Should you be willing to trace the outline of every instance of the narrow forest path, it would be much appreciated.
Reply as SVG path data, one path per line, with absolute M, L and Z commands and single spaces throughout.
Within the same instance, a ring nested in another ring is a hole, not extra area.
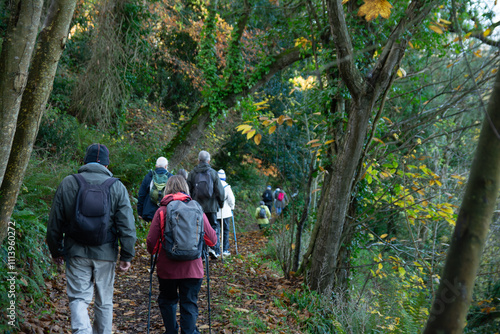
M 266 247 L 267 239 L 260 230 L 237 234 L 237 243 L 239 255 L 236 255 L 233 239 L 231 237 L 231 257 L 209 261 L 211 321 L 212 333 L 301 333 L 294 318 L 289 316 L 286 310 L 275 306 L 275 299 L 283 296 L 284 291 L 293 291 L 301 286 L 299 280 L 291 281 L 279 276 L 261 257 L 260 250 Z M 126 273 L 117 272 L 115 280 L 114 299 L 114 333 L 118 334 L 131 333 L 146 333 L 148 308 L 150 255 L 146 252 L 144 241 L 138 241 L 136 248 L 137 253 L 130 270 Z M 65 290 L 65 276 L 63 271 L 58 277 L 46 282 L 46 292 L 50 299 L 49 306 L 56 311 L 43 314 L 35 314 L 29 309 L 24 310 L 26 322 L 22 324 L 23 333 L 71 333 L 70 327 L 68 301 Z M 163 324 L 156 300 L 158 293 L 158 284 L 155 272 L 153 279 L 150 334 L 164 333 Z M 207 289 L 206 279 L 204 279 L 198 302 L 199 310 L 198 327 L 202 333 L 209 333 Z

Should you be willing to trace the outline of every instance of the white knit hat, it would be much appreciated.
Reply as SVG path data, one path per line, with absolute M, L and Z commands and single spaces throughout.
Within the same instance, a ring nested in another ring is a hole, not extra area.
M 224 170 L 222 169 L 221 168 L 218 172 L 219 177 L 220 179 L 225 181 L 226 179 L 226 175 Z

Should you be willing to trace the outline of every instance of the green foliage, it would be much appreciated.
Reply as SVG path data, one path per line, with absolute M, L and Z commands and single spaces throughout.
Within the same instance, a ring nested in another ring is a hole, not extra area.
M 55 108 L 49 108 L 44 114 L 39 129 L 35 145 L 49 151 L 58 156 L 71 157 L 73 149 L 76 145 L 76 139 L 77 141 L 76 133 L 79 126 L 77 120 L 73 117 Z

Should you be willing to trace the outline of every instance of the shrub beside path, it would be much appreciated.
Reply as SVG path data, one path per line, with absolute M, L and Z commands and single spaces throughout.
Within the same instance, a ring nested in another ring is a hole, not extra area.
M 301 280 L 288 280 L 280 276 L 272 267 L 271 262 L 264 259 L 262 250 L 266 248 L 267 239 L 259 230 L 237 234 L 239 256 L 236 254 L 232 237 L 231 240 L 231 257 L 209 261 L 211 321 L 212 333 L 301 333 L 296 317 L 302 315 L 290 315 L 286 307 L 278 307 L 276 301 L 286 304 L 288 299 L 283 297 L 286 291 L 293 292 L 301 286 Z M 150 256 L 145 249 L 144 241 L 138 241 L 136 248 L 136 257 L 133 261 L 131 269 L 126 273 L 116 272 L 114 295 L 114 333 L 118 334 L 131 333 L 146 333 L 148 308 Z M 24 315 L 25 322 L 21 324 L 22 333 L 71 333 L 70 327 L 68 302 L 65 289 L 65 275 L 63 269 L 58 276 L 46 282 L 47 308 L 46 312 L 34 311 L 27 302 L 22 304 L 21 311 Z M 156 300 L 158 295 L 158 284 L 155 272 L 153 279 L 150 334 L 164 333 L 163 324 Z M 207 288 L 206 279 L 204 279 L 198 302 L 199 310 L 198 327 L 202 333 L 209 333 Z

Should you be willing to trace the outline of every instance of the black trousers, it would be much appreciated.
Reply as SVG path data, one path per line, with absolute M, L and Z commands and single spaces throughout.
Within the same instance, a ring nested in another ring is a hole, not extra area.
M 158 303 L 166 330 L 164 334 L 177 334 L 179 326 L 177 322 L 176 315 L 177 305 L 180 300 L 180 325 L 182 334 L 196 334 L 200 333 L 196 326 L 198 311 L 197 301 L 202 282 L 202 279 L 163 279 L 159 278 L 159 287 L 160 293 L 158 299 Z

